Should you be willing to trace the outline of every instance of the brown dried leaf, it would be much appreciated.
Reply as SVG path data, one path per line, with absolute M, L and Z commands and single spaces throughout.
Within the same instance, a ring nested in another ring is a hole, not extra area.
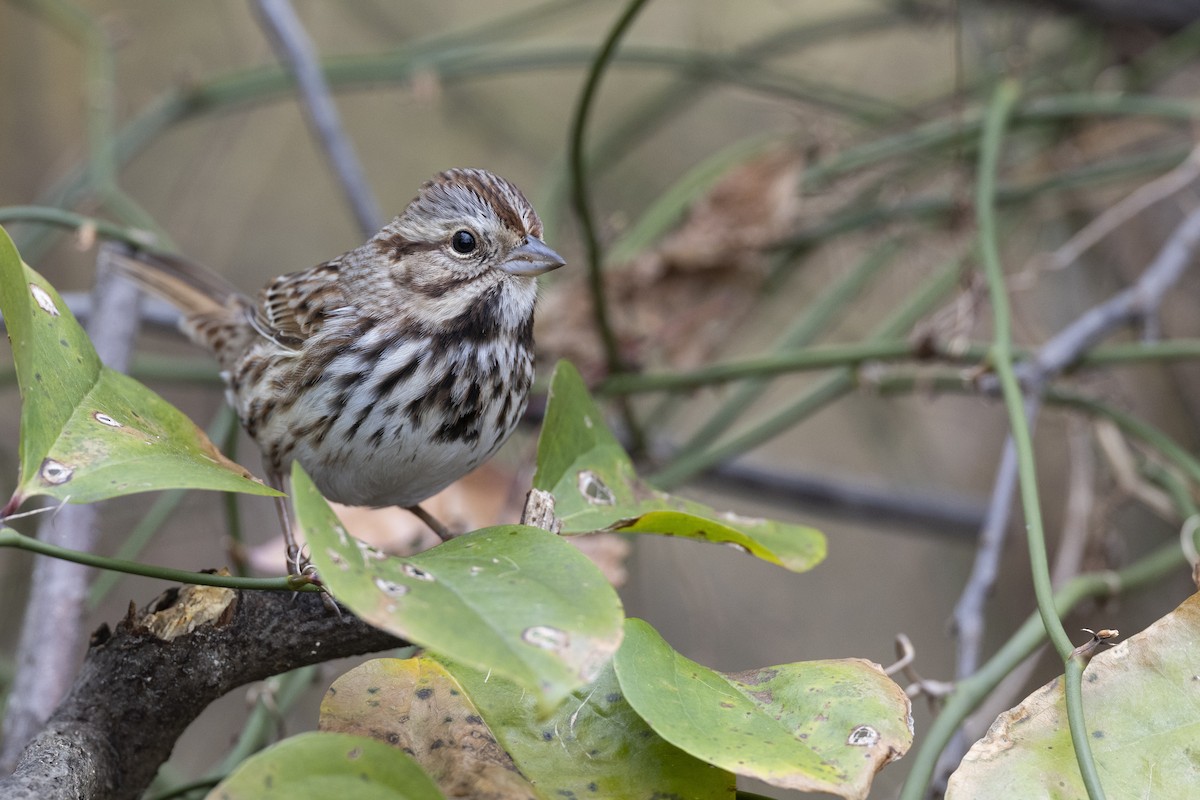
M 736 166 L 692 206 L 683 221 L 654 248 L 626 264 L 607 269 L 605 285 L 614 326 L 624 357 L 634 363 L 685 367 L 704 362 L 751 309 L 766 274 L 766 246 L 790 231 L 800 213 L 798 185 L 804 159 L 794 150 L 780 148 Z M 590 383 L 599 380 L 605 373 L 604 357 L 591 325 L 591 301 L 582 269 L 555 283 L 540 311 L 536 340 L 546 364 L 564 358 L 571 360 Z
M 456 680 L 436 663 L 427 659 L 378 659 L 367 662 L 340 677 L 329 689 L 321 705 L 320 730 L 366 736 L 389 744 L 411 755 L 432 778 L 447 798 L 473 798 L 477 800 L 537 800 L 535 792 L 497 741 Z

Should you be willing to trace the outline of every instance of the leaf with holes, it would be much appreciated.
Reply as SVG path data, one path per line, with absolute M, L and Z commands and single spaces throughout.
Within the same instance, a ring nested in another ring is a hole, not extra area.
M 321 729 L 372 736 L 412 754 L 448 797 L 557 799 L 569 797 L 632 798 L 638 797 L 687 798 L 694 800 L 728 800 L 735 791 L 734 775 L 688 755 L 655 735 L 624 700 L 610 663 L 592 683 L 578 689 L 546 719 L 539 714 L 532 696 L 507 680 L 439 658 L 423 657 L 404 660 L 380 659 L 368 662 L 338 678 L 327 694 L 321 706 Z
M 434 783 L 411 757 L 371 738 L 337 733 L 310 732 L 289 738 L 252 756 L 240 765 L 207 795 L 207 800 L 291 800 L 298 798 L 353 798 L 357 800 L 445 800 Z
M 912 743 L 911 706 L 903 690 L 887 677 L 877 665 L 859 658 L 795 663 L 730 674 L 717 672 L 691 661 L 674 651 L 649 624 L 632 618 L 626 622 L 626 638 L 614 661 L 617 679 L 628 702 L 659 736 L 694 756 L 735 773 L 784 788 L 833 794 L 846 798 L 866 798 L 876 771 L 903 755 Z
M 552 533 L 528 526 L 510 525 L 477 530 L 410 558 L 387 557 L 350 536 L 298 464 L 292 470 L 293 501 L 297 518 L 311 549 L 311 558 L 333 595 L 369 623 L 460 662 L 507 677 L 537 695 L 543 710 L 549 710 L 577 687 L 592 681 L 620 645 L 624 610 L 617 595 L 596 566 L 576 548 Z
M 718 512 L 705 505 L 657 491 L 640 480 L 627 454 L 606 426 L 601 413 L 587 391 L 579 374 L 568 362 L 559 362 L 552 379 L 547 410 L 540 437 L 534 486 L 553 494 L 564 535 L 602 531 L 676 536 L 726 544 L 793 571 L 809 570 L 825 557 L 825 537 L 814 528 Z
M 1083 676 L 1082 693 L 1092 753 L 1102 782 L 1110 798 L 1189 798 L 1197 796 L 1197 768 L 1200 751 L 1200 723 L 1196 699 L 1200 684 L 1200 594 L 1193 594 L 1173 611 L 1115 647 L 1099 652 L 1089 663 Z M 949 780 L 947 800 L 1010 798 L 1029 800 L 1086 796 L 1068 726 L 1061 676 L 1030 695 L 1020 705 L 1000 715 L 991 725 L 985 737 L 973 745 Z
M 11 514 L 27 497 L 43 495 L 80 504 L 143 491 L 172 488 L 197 488 L 265 494 L 276 492 L 253 479 L 245 469 L 225 458 L 187 417 L 139 382 L 103 366 L 84 332 L 51 284 L 22 262 L 8 234 L 0 228 L 0 307 L 10 339 L 22 401 L 20 432 L 20 481 L 5 510 Z

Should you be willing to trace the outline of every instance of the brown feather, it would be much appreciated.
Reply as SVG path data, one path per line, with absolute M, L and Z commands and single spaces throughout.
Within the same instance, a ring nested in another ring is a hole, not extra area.
M 234 298 L 245 299 L 240 292 L 221 276 L 201 265 L 172 254 L 138 251 L 130 255 L 124 255 L 116 260 L 118 270 L 144 290 L 174 305 L 186 316 L 212 313 L 227 309 Z
M 340 259 L 335 259 L 308 270 L 283 275 L 268 283 L 260 292 L 253 323 L 261 333 L 287 346 L 295 347 L 319 330 L 328 312 L 344 302 L 337 284 L 337 278 L 340 267 Z

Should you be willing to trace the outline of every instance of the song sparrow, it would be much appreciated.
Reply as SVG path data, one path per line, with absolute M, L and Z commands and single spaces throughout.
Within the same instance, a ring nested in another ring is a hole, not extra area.
M 542 225 L 534 209 L 514 184 L 481 169 L 453 169 L 433 177 L 402 213 L 362 246 L 308 270 L 277 277 L 252 300 L 212 272 L 176 258 L 144 254 L 123 262 L 123 271 L 144 288 L 167 299 L 183 312 L 182 328 L 192 339 L 212 351 L 220 363 L 229 401 L 262 451 L 267 482 L 282 490 L 291 463 L 298 460 L 327 499 L 354 506 L 403 506 L 439 528 L 417 505 L 483 462 L 506 441 L 524 411 L 533 375 L 532 332 L 537 276 L 565 264 L 562 258 L 541 241 Z M 298 554 L 283 507 L 290 564 L 299 569 Z

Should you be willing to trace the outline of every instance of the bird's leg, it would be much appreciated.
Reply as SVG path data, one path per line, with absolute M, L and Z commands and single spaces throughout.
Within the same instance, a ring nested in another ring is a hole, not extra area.
M 443 541 L 448 541 L 456 536 L 450 530 L 428 512 L 423 509 L 420 505 L 414 505 L 405 508 L 410 512 L 427 525 Z
M 285 544 L 286 569 L 291 576 L 299 581 L 320 584 L 315 568 L 304 555 L 295 538 L 292 511 L 289 497 L 282 495 L 274 498 L 283 533 Z M 283 493 L 287 485 L 281 473 L 269 471 L 266 475 L 268 485 Z
M 277 496 L 275 499 L 277 512 L 280 520 L 285 541 L 286 568 L 293 585 L 312 584 L 319 588 L 323 605 L 338 616 L 343 614 L 327 588 L 322 582 L 315 567 L 304 554 L 302 548 L 297 544 L 294 532 L 294 521 L 289 496 Z M 282 492 L 286 486 L 282 475 L 276 472 L 268 471 L 266 477 L 268 485 Z

